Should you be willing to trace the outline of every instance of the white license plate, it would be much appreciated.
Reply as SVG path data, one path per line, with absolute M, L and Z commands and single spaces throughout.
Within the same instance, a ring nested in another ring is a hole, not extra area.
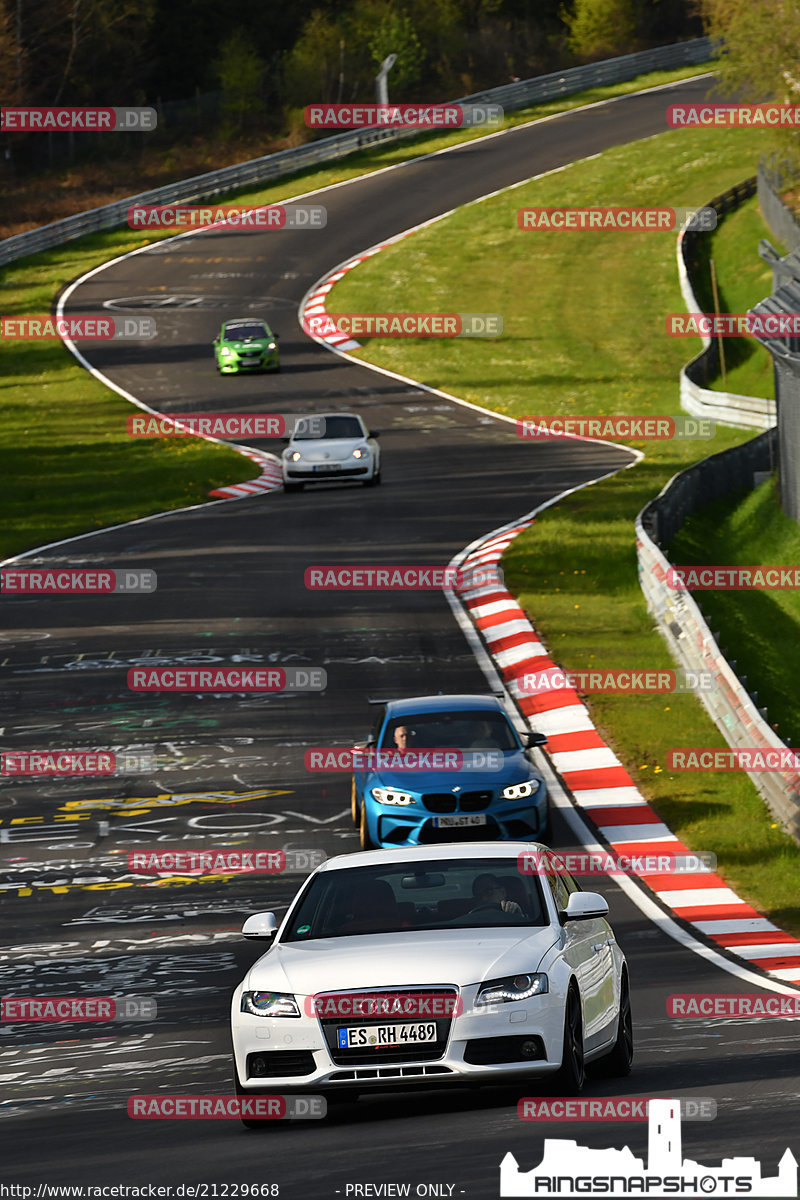
M 337 1044 L 339 1049 L 364 1048 L 396 1046 L 412 1046 L 416 1044 L 436 1041 L 436 1022 L 425 1023 L 403 1024 L 395 1023 L 370 1026 L 344 1027 L 337 1029 Z
M 486 825 L 487 819 L 485 814 L 472 814 L 468 815 L 440 816 L 433 819 L 434 828 L 447 828 L 477 826 Z
M 340 463 L 333 463 L 331 464 L 318 464 L 314 466 L 314 472 L 323 472 L 336 471 L 342 468 Z

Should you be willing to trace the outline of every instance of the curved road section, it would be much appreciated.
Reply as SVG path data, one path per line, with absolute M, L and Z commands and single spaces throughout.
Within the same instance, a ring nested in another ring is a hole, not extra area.
M 308 591 L 303 574 L 313 564 L 445 566 L 465 546 L 564 491 L 630 465 L 631 452 L 605 444 L 522 445 L 509 424 L 338 356 L 302 335 L 295 316 L 300 300 L 333 265 L 442 212 L 608 147 L 662 131 L 668 102 L 703 98 L 705 79 L 622 99 L 497 135 L 315 194 L 329 212 L 325 231 L 238 234 L 212 230 L 157 245 L 92 272 L 69 294 L 69 309 L 156 315 L 157 342 L 92 350 L 91 366 L 127 394 L 161 413 L 356 410 L 382 435 L 384 486 L 368 491 L 353 485 L 214 503 L 113 529 L 38 552 L 37 563 L 154 569 L 159 583 L 154 593 L 5 600 L 3 743 L 8 750 L 71 746 L 155 755 L 155 770 L 101 780 L 4 781 L 0 793 L 4 995 L 154 995 L 157 1020 L 87 1025 L 6 1024 L 0 1056 L 5 1181 L 19 1183 L 209 1185 L 195 1195 L 222 1196 L 221 1184 L 267 1185 L 289 1199 L 389 1195 L 498 1197 L 500 1160 L 510 1150 L 524 1171 L 539 1163 L 545 1135 L 648 1154 L 645 1123 L 524 1123 L 517 1118 L 517 1091 L 419 1093 L 345 1106 L 322 1125 L 304 1122 L 249 1134 L 236 1122 L 130 1121 L 124 1103 L 132 1093 L 230 1092 L 228 1007 L 231 990 L 259 952 L 237 935 L 244 914 L 268 908 L 281 912 L 301 877 L 153 878 L 127 871 L 127 851 L 233 846 L 347 852 L 358 846 L 349 821 L 347 777 L 306 773 L 303 751 L 313 745 L 347 745 L 371 724 L 368 696 L 483 690 L 487 683 L 441 592 Z M 665 1000 L 672 991 L 752 991 L 671 940 L 611 882 L 604 882 L 614 926 L 630 963 L 639 1057 L 630 1081 L 592 1080 L 586 1095 L 715 1097 L 717 1120 L 683 1123 L 685 1156 L 710 1164 L 736 1153 L 760 1155 L 767 1175 L 796 1134 L 796 1035 L 785 1021 L 668 1021 Z M 327 689 L 278 695 L 134 693 L 126 685 L 130 667 L 234 665 L 326 670 Z M 217 378 L 209 347 L 223 317 L 265 314 L 281 336 L 282 372 L 277 376 Z M 569 828 L 556 817 L 556 842 L 569 844 Z

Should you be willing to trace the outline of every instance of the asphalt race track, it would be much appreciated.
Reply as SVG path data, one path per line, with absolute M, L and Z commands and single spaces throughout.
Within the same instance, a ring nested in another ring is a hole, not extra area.
M 160 1006 L 157 1021 L 74 1025 L 5 1024 L 0 1045 L 2 1180 L 22 1184 L 276 1184 L 287 1200 L 380 1194 L 354 1185 L 441 1185 L 425 1194 L 492 1200 L 499 1195 L 499 1162 L 510 1149 L 525 1170 L 539 1163 L 544 1137 L 576 1138 L 581 1145 L 623 1147 L 647 1158 L 647 1125 L 567 1122 L 535 1126 L 517 1119 L 518 1088 L 413 1092 L 337 1107 L 325 1122 L 276 1123 L 265 1132 L 244 1130 L 238 1121 L 133 1121 L 126 1115 L 126 1097 L 136 1093 L 230 1093 L 229 993 L 260 950 L 237 935 L 246 913 L 284 908 L 301 876 L 155 882 L 126 872 L 126 851 L 231 846 L 322 850 L 329 855 L 359 848 L 349 817 L 349 776 L 308 774 L 302 752 L 312 745 L 346 745 L 366 732 L 372 719 L 367 696 L 484 690 L 486 681 L 441 592 L 311 592 L 303 586 L 306 567 L 325 564 L 447 564 L 465 545 L 562 491 L 627 465 L 629 452 L 609 446 L 524 444 L 507 424 L 335 356 L 301 334 L 295 314 L 312 283 L 354 254 L 437 214 L 551 168 L 665 129 L 665 105 L 706 95 L 707 79 L 589 109 L 472 144 L 309 197 L 329 210 L 325 231 L 238 234 L 209 231 L 156 246 L 97 271 L 69 296 L 69 310 L 154 314 L 158 341 L 91 350 L 91 364 L 144 403 L 161 412 L 358 411 L 381 436 L 384 464 L 381 488 L 344 485 L 209 504 L 73 541 L 37 556 L 42 563 L 152 568 L 159 578 L 154 594 L 3 599 L 2 744 L 9 749 L 75 746 L 157 754 L 158 771 L 112 780 L 0 781 L 0 887 L 3 993 L 153 995 Z M 786 1021 L 667 1020 L 666 999 L 671 992 L 753 992 L 755 985 L 715 967 L 667 937 L 611 882 L 603 882 L 613 925 L 630 964 L 637 1043 L 635 1072 L 628 1081 L 590 1080 L 586 1095 L 714 1097 L 717 1120 L 683 1123 L 684 1154 L 710 1167 L 730 1155 L 756 1155 L 770 1176 L 787 1145 L 797 1151 L 798 1035 Z M 132 694 L 125 681 L 130 666 L 233 663 L 325 668 L 327 690 L 289 695 Z M 264 312 L 281 336 L 282 373 L 252 378 L 217 377 L 209 348 L 223 318 Z M 555 844 L 575 840 L 558 815 Z

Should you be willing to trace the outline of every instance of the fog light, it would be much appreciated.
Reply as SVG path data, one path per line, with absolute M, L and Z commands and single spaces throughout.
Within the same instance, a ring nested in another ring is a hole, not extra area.
M 255 1056 L 251 1061 L 251 1072 L 253 1076 L 263 1076 L 266 1072 L 264 1059 L 260 1056 Z
M 522 1043 L 521 1050 L 523 1057 L 528 1058 L 536 1058 L 539 1054 L 538 1044 L 535 1041 L 527 1040 Z

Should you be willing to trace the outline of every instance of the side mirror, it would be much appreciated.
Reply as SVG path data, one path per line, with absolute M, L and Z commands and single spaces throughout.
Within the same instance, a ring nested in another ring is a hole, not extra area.
M 368 436 L 376 439 L 380 437 L 382 431 L 376 430 L 370 430 Z
M 566 909 L 559 912 L 559 921 L 562 926 L 569 921 L 594 919 L 606 916 L 609 911 L 607 902 L 601 894 L 590 892 L 575 892 L 570 895 Z
M 213 342 L 213 344 L 219 344 L 220 338 L 218 337 L 216 337 Z
M 278 333 L 273 333 L 272 335 L 272 339 L 276 341 L 280 341 L 280 334 Z
M 351 749 L 358 750 L 362 750 L 374 748 L 376 742 L 369 735 L 364 740 L 354 743 Z
M 274 912 L 262 912 L 249 917 L 245 922 L 242 928 L 242 935 L 249 940 L 273 940 L 277 932 L 277 921 Z
M 542 733 L 534 732 L 526 732 L 523 736 L 524 745 L 530 748 L 543 745 L 547 743 L 548 737 Z

